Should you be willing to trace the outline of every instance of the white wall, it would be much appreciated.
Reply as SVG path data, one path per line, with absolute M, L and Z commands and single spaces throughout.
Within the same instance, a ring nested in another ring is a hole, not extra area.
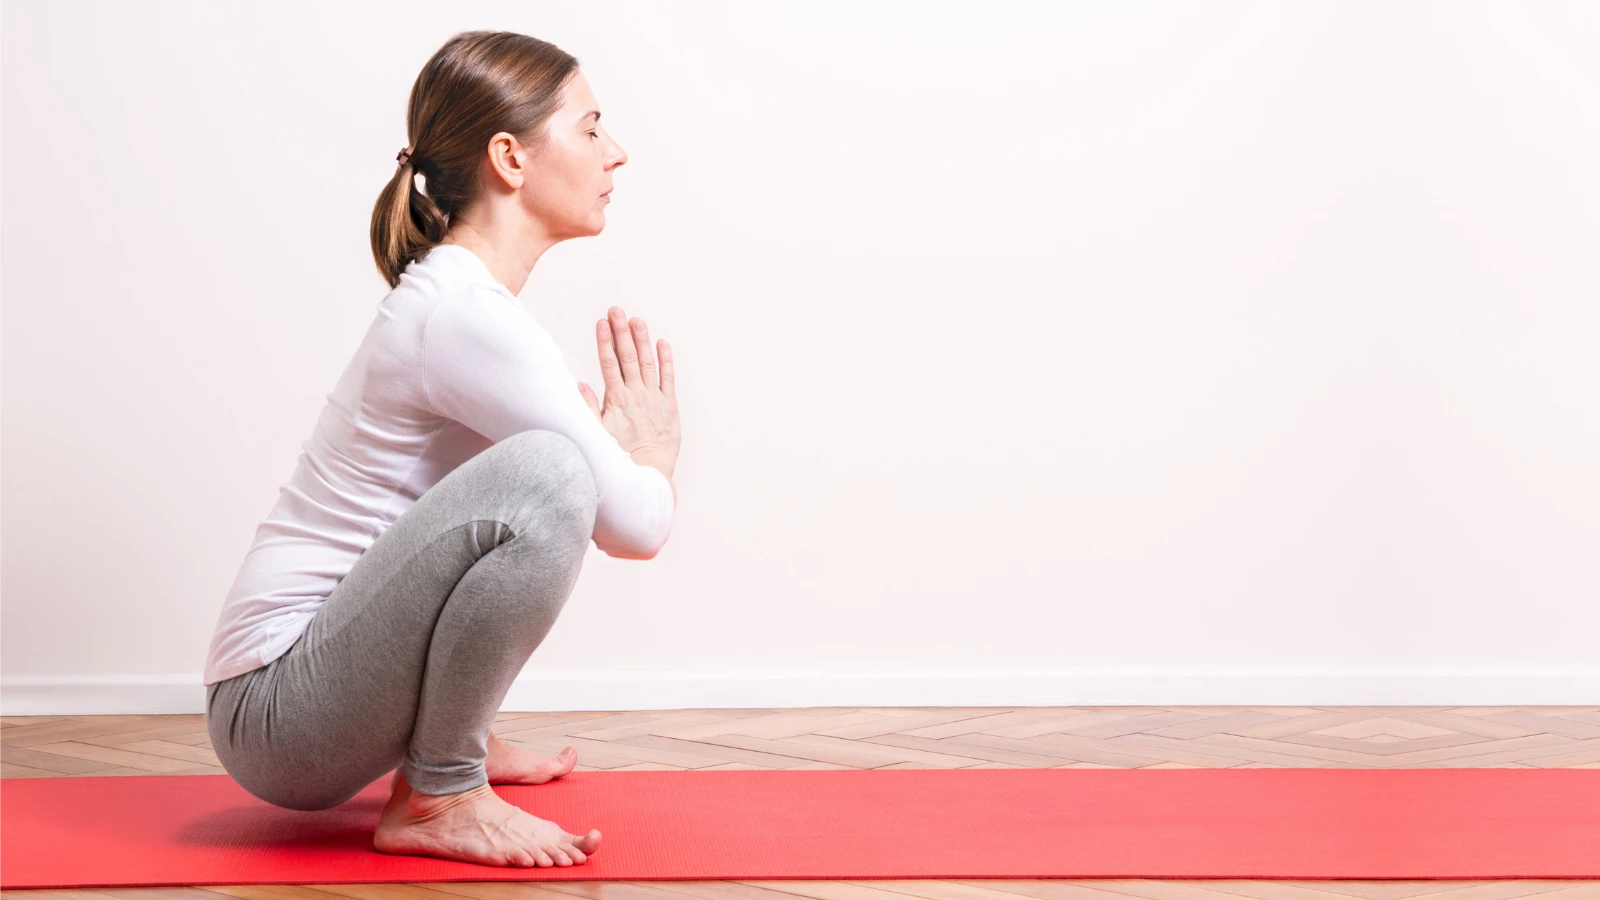
M 615 561 L 592 549 L 574 596 L 505 707 L 530 709 L 724 705 L 1600 703 L 1600 58 L 1600 15 L 1591 3 L 871 3 L 51 3 L 7 2 L 3 25 L 3 666 L 5 713 L 201 711 L 200 672 L 221 597 L 385 288 L 369 256 L 367 218 L 405 140 L 404 101 L 420 65 L 455 31 L 499 27 L 544 37 L 580 57 L 612 133 L 628 151 L 602 236 L 559 244 L 540 261 L 522 295 L 584 381 L 600 385 L 591 325 L 611 303 L 643 317 L 677 352 L 684 438 L 674 538 L 653 562 Z

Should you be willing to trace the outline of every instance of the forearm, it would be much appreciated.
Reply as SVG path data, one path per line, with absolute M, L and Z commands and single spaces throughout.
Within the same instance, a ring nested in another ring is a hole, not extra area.
M 634 462 L 654 468 L 663 474 L 672 488 L 674 505 L 676 507 L 676 488 L 673 476 L 675 465 L 675 459 L 665 451 L 651 447 L 646 447 L 635 450 L 630 454 Z

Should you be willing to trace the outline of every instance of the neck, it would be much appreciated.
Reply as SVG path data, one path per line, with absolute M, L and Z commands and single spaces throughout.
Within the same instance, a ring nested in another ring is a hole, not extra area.
M 533 267 L 544 252 L 555 242 L 542 235 L 518 234 L 501 229 L 486 229 L 464 222 L 453 222 L 442 242 L 457 244 L 475 253 L 486 265 L 497 281 L 515 295 L 519 295 Z

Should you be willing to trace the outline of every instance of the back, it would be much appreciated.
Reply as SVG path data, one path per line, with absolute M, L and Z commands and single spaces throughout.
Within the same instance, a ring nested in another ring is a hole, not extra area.
M 601 425 L 581 397 L 556 345 L 476 255 L 460 245 L 442 244 L 408 266 L 397 286 L 380 301 L 375 317 L 324 406 L 289 478 L 262 523 L 225 599 L 209 649 L 203 681 L 208 685 L 266 665 L 289 649 L 362 552 L 433 484 L 500 438 L 529 428 L 548 428 L 571 436 L 590 462 L 601 498 L 595 537 L 609 553 L 651 555 L 671 526 L 671 486 L 659 472 L 636 464 Z

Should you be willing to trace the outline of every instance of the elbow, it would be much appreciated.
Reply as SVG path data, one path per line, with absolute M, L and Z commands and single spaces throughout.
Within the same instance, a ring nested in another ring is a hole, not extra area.
M 649 560 L 655 558 L 664 546 L 670 534 L 663 533 L 657 540 L 652 541 L 645 547 L 643 552 L 638 558 L 642 560 Z
M 647 551 L 632 549 L 620 549 L 604 550 L 605 554 L 613 558 L 629 560 L 645 561 L 653 559 L 659 553 L 659 548 Z
M 675 518 L 673 506 L 665 506 L 657 509 L 653 514 L 619 522 L 603 508 L 598 515 L 593 535 L 594 543 L 609 556 L 620 559 L 649 560 L 656 556 L 670 537 Z
M 605 554 L 612 558 L 643 561 L 653 559 L 660 551 L 666 542 L 668 535 L 664 534 L 658 538 L 627 541 L 609 541 L 603 544 L 596 540 L 597 544 Z

